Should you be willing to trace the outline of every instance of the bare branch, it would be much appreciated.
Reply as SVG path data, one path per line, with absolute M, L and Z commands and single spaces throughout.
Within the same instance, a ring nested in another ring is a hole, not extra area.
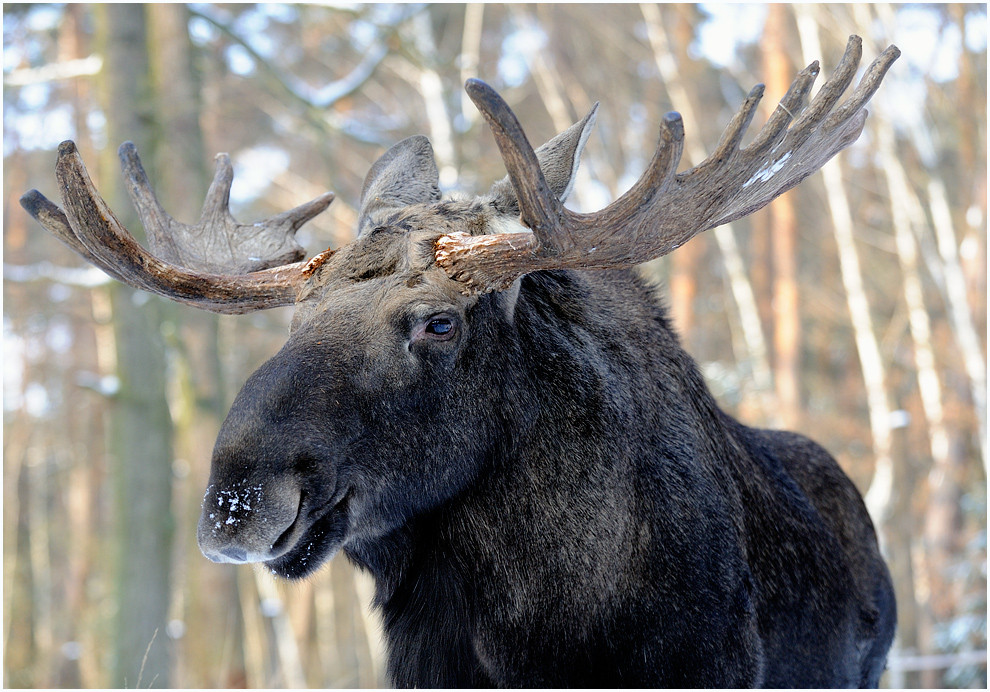
M 402 23 L 419 12 L 421 8 L 415 8 L 411 11 L 402 13 L 391 23 L 378 26 L 382 33 L 372 42 L 372 47 L 362 60 L 346 75 L 320 88 L 314 88 L 294 75 L 284 72 L 259 53 L 246 38 L 242 37 L 225 22 L 202 8 L 189 7 L 190 14 L 207 21 L 243 48 L 251 57 L 275 82 L 285 93 L 304 106 L 321 111 L 331 108 L 339 101 L 356 92 L 372 75 L 388 54 L 389 39 L 395 34 Z

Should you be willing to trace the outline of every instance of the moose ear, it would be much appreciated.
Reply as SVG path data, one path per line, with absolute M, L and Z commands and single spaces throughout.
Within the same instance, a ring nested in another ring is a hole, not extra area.
M 543 174 L 551 190 L 561 201 L 565 200 L 572 190 L 581 154 L 595 123 L 599 104 L 596 103 L 586 117 L 535 150 Z M 508 175 L 491 186 L 489 194 L 496 209 L 504 213 L 519 213 L 519 208 L 516 194 Z
M 367 174 L 361 195 L 358 231 L 359 236 L 377 224 L 386 212 L 412 204 L 438 201 L 441 197 L 438 182 L 439 177 L 432 146 L 426 136 L 416 135 L 405 139 L 394 145 L 378 159 Z

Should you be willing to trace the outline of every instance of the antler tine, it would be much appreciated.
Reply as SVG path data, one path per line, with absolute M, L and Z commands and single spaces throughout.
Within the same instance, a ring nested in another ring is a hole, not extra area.
M 753 155 L 758 155 L 766 149 L 772 148 L 783 134 L 802 105 L 820 71 L 819 63 L 814 61 L 799 73 L 780 102 L 768 121 L 760 131 L 750 145 L 742 150 L 744 154 Z
M 765 92 L 764 84 L 758 84 L 752 89 L 744 102 L 725 129 L 713 154 L 695 168 L 699 170 L 711 166 L 720 165 L 736 152 L 746 132 L 750 125 Z
M 500 290 L 520 276 L 533 271 L 558 268 L 597 269 L 632 265 L 665 255 L 700 232 L 752 213 L 812 174 L 840 150 L 857 139 L 867 116 L 863 108 L 900 52 L 893 45 L 876 59 L 849 100 L 836 109 L 835 105 L 852 80 L 861 57 L 861 40 L 853 35 L 836 70 L 804 112 L 798 114 L 820 70 L 817 60 L 800 72 L 770 118 L 748 147 L 738 148 L 763 94 L 762 84 L 753 89 L 724 132 L 713 155 L 691 170 L 675 174 L 683 143 L 683 125 L 676 114 L 665 115 L 657 151 L 647 172 L 626 194 L 596 213 L 582 214 L 565 210 L 547 189 L 536 159 L 515 117 L 491 89 L 476 81 L 467 87 L 492 127 L 523 210 L 522 220 L 533 229 L 535 235 L 515 233 L 473 237 L 455 233 L 437 240 L 436 261 L 454 278 L 465 283 L 467 291 Z
M 280 227 L 284 226 L 294 232 L 307 222 L 321 213 L 330 205 L 335 198 L 333 193 L 327 192 L 312 200 L 294 208 L 271 217 L 268 221 L 270 225 Z
M 465 88 L 469 96 L 489 123 L 519 202 L 521 221 L 531 229 L 544 252 L 551 253 L 573 246 L 573 239 L 564 234 L 561 226 L 562 206 L 547 184 L 536 155 L 514 113 L 497 92 L 484 82 L 476 79 L 471 79 L 466 82 Z
M 789 134 L 799 140 L 803 133 L 814 128 L 815 124 L 830 112 L 853 80 L 862 55 L 862 40 L 857 36 L 850 36 L 844 53 L 838 65 L 831 76 L 823 85 L 810 104 L 795 121 Z
M 200 226 L 222 223 L 236 224 L 229 210 L 229 200 L 233 177 L 233 168 L 229 155 L 225 153 L 218 153 L 215 158 L 216 166 L 214 177 L 209 188 L 202 208 Z M 335 198 L 333 193 L 327 192 L 308 202 L 269 218 L 264 224 L 271 228 L 283 228 L 290 234 L 326 209 Z
M 501 97 L 489 86 L 479 80 L 469 80 L 466 85 L 467 92 L 489 123 L 491 127 L 519 201 L 521 219 L 533 232 L 539 242 L 537 250 L 541 256 L 548 257 L 565 253 L 579 247 L 582 237 L 572 232 L 578 217 L 565 209 L 558 198 L 550 191 L 538 162 L 536 155 L 514 113 Z M 645 173 L 631 189 L 606 209 L 611 217 L 621 217 L 633 213 L 640 200 L 654 195 L 672 180 L 683 151 L 684 129 L 683 122 L 679 113 L 671 112 L 664 117 L 656 151 Z
M 888 70 L 901 53 L 897 46 L 891 45 L 886 48 L 870 65 L 851 97 L 828 117 L 823 124 L 824 129 L 831 129 L 849 117 L 849 114 L 859 111 L 869 100 L 875 94 Z
M 206 223 L 224 220 L 230 217 L 229 206 L 229 199 L 233 178 L 233 167 L 229 155 L 225 153 L 218 153 L 215 157 L 215 172 L 203 204 L 201 215 L 201 222 Z
M 642 206 L 643 200 L 649 200 L 662 193 L 675 178 L 675 173 L 683 152 L 685 134 L 683 120 L 678 112 L 668 112 L 662 120 L 656 151 L 647 169 L 637 182 L 622 196 L 594 215 L 577 214 L 564 209 L 569 221 L 577 225 L 604 226 L 619 229 L 622 222 L 636 213 Z M 592 224 L 588 224 L 589 217 L 594 217 Z
M 162 259 L 189 269 L 206 272 L 240 274 L 290 263 L 303 259 L 305 253 L 295 240 L 295 233 L 301 225 L 326 208 L 334 198 L 333 193 L 326 193 L 305 204 L 255 224 L 239 224 L 229 211 L 229 199 L 234 170 L 227 154 L 217 154 L 216 170 L 205 199 L 198 224 L 191 226 L 177 221 L 161 207 L 149 182 L 133 144 L 127 141 L 120 149 L 121 168 L 129 182 L 128 191 L 146 229 L 151 250 Z
M 72 229 L 68 219 L 62 209 L 48 199 L 35 188 L 22 195 L 19 201 L 22 207 L 36 220 L 65 245 L 109 275 L 121 281 L 125 280 L 117 270 L 89 251 L 87 247 L 79 241 Z
M 237 314 L 255 310 L 293 304 L 304 281 L 302 262 L 240 275 L 225 275 L 193 271 L 162 260 L 142 248 L 119 221 L 95 188 L 73 142 L 65 141 L 59 147 L 56 176 L 62 191 L 65 213 L 35 190 L 22 197 L 22 206 L 50 231 L 88 260 L 124 283 L 188 304 L 215 312 Z
M 127 190 L 136 211 L 145 230 L 149 245 L 152 251 L 167 261 L 181 263 L 183 258 L 168 230 L 175 221 L 163 208 L 155 195 L 139 157 L 134 142 L 126 141 L 118 149 L 118 157 L 121 163 L 121 171 L 128 182 Z

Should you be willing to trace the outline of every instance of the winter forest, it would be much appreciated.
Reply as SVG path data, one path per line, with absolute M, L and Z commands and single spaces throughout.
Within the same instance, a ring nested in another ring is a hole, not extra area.
M 233 397 L 251 372 L 281 347 L 292 309 L 220 317 L 127 288 L 85 263 L 22 211 L 17 198 L 32 187 L 60 201 L 53 168 L 59 141 L 74 139 L 101 193 L 138 239 L 144 235 L 123 186 L 116 150 L 123 141 L 134 141 L 164 208 L 181 221 L 196 221 L 218 152 L 229 152 L 234 165 L 232 213 L 247 224 L 333 191 L 337 200 L 297 236 L 309 255 L 350 242 L 364 174 L 386 147 L 412 134 L 427 134 L 435 148 L 443 191 L 483 192 L 505 173 L 490 131 L 461 88 L 468 77 L 485 79 L 507 99 L 533 142 L 543 142 L 602 103 L 569 207 L 596 211 L 628 189 L 650 160 L 663 113 L 679 111 L 687 133 L 682 169 L 702 161 L 753 84 L 766 83 L 766 95 L 751 132 L 761 126 L 800 68 L 818 58 L 825 81 L 852 33 L 863 37 L 863 69 L 890 43 L 903 51 L 869 106 L 870 116 L 861 138 L 812 177 L 759 213 L 701 235 L 671 255 L 641 267 L 667 303 L 678 332 L 723 408 L 749 425 L 795 429 L 827 447 L 864 495 L 895 582 L 900 622 L 884 683 L 891 687 L 986 687 L 987 16 L 986 5 L 364 4 L 4 4 L 3 387 L 3 681 L 5 687 L 388 687 L 370 580 L 339 555 L 309 581 L 278 583 L 261 568 L 212 564 L 196 548 L 196 529 L 214 438 Z

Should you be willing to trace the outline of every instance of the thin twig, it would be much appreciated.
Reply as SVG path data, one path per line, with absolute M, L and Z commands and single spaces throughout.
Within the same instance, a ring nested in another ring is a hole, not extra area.
M 218 18 L 203 10 L 190 7 L 190 15 L 208 21 L 223 34 L 241 46 L 260 67 L 291 97 L 305 106 L 322 110 L 328 109 L 341 99 L 355 92 L 373 73 L 387 53 L 387 40 L 397 31 L 399 24 L 408 17 L 404 16 L 395 24 L 384 26 L 385 32 L 376 38 L 374 49 L 347 75 L 318 90 L 313 90 L 301 80 L 289 73 L 285 73 L 258 52 L 247 38 L 240 36 L 235 30 Z
M 135 688 L 140 688 L 141 681 L 151 648 L 157 636 L 159 629 L 157 626 L 143 656 L 140 668 L 139 669 L 139 673 Z M 158 675 L 156 674 L 151 683 L 152 685 L 157 678 Z
M 241 36 L 226 23 L 206 11 L 189 6 L 190 15 L 207 21 L 227 37 L 243 48 L 261 69 L 274 86 L 302 106 L 307 120 L 316 128 L 323 131 L 330 129 L 361 140 L 351 129 L 329 117 L 327 113 L 336 103 L 358 91 L 374 74 L 377 69 L 388 55 L 388 46 L 392 37 L 396 35 L 402 24 L 422 11 L 423 6 L 415 6 L 411 11 L 403 13 L 393 23 L 376 26 L 381 32 L 373 42 L 374 47 L 349 74 L 318 90 L 313 89 L 293 75 L 284 72 L 265 58 L 253 47 L 248 39 Z

